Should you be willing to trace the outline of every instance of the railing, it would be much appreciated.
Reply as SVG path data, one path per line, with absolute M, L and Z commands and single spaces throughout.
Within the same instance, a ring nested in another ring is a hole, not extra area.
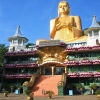
M 19 64 L 5 64 L 5 68 L 18 68 L 31 67 L 38 67 L 38 64 L 34 63 L 22 64 L 23 63 Z
M 4 55 L 7 56 L 12 56 L 21 55 L 25 55 L 36 54 L 36 50 L 32 50 L 30 51 L 20 51 L 12 52 L 8 52 Z
M 79 65 L 79 61 L 66 61 L 68 62 L 64 62 L 64 65 Z
M 80 77 L 100 77 L 100 72 L 82 72 L 78 73 L 68 73 L 68 77 L 76 78 L 75 77 L 77 78 Z
M 100 46 L 91 46 L 93 47 L 88 46 L 84 46 L 82 47 L 74 47 L 66 48 L 66 51 L 69 52 L 84 51 L 88 51 L 95 50 L 100 50 Z
M 7 74 L 3 76 L 6 78 L 10 78 L 10 79 L 14 78 L 18 79 L 16 78 L 29 78 L 34 74 Z
M 100 64 L 100 60 L 82 60 L 80 61 L 68 61 L 63 63 L 64 66 L 69 65 L 69 66 L 76 65 L 90 65 L 94 64 L 92 65 L 99 64 Z
M 30 60 L 26 61 L 12 61 L 14 62 L 10 61 L 9 60 L 9 64 L 21 64 L 22 62 L 22 64 L 35 63 L 38 61 L 36 60 Z
M 79 65 L 89 65 L 93 64 L 91 60 L 81 60 L 80 62 L 79 60 Z

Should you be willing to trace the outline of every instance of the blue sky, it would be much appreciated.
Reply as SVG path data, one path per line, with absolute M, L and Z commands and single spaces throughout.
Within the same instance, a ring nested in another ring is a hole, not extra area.
M 0 44 L 5 44 L 8 46 L 9 46 L 8 37 L 12 36 L 15 34 L 16 28 L 17 28 L 19 24 L 21 28 L 22 35 L 28 38 L 29 39 L 29 43 L 35 43 L 37 39 L 43 38 L 45 39 L 49 39 L 50 37 L 49 26 L 50 20 L 56 17 L 57 17 L 57 9 L 58 3 L 62 0 L 0 0 Z M 100 5 L 99 0 L 67 0 L 69 3 L 71 10 L 71 15 L 77 15 L 81 17 L 82 23 L 82 29 L 89 28 L 92 22 L 92 18 L 94 14 L 95 15 L 97 16 L 97 20 L 100 21 Z

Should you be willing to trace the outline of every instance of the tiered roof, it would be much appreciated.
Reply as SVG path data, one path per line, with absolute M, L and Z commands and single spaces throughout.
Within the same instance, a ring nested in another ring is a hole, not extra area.
M 29 41 L 28 40 L 27 38 L 22 35 L 20 28 L 20 26 L 18 26 L 16 31 L 14 35 L 14 36 L 9 37 L 8 40 L 9 41 L 11 41 L 13 39 L 20 38 L 24 38 L 25 42 Z

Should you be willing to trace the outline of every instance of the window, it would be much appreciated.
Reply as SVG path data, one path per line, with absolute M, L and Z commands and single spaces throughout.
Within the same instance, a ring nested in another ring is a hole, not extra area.
M 30 61 L 38 60 L 38 57 L 32 57 L 31 56 Z
M 22 44 L 22 40 L 20 38 L 18 41 L 18 44 Z
M 94 37 L 100 36 L 99 35 L 99 31 L 94 31 Z
M 91 57 L 91 53 L 79 53 L 79 57 Z
M 89 37 L 92 37 L 92 32 L 90 32 L 89 35 Z
M 28 73 L 28 70 L 26 69 L 21 69 L 21 73 Z
M 17 44 L 17 39 L 14 39 L 13 42 L 13 44 Z

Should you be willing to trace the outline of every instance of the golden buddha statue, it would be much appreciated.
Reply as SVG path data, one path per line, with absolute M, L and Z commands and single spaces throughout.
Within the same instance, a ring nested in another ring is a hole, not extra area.
M 58 6 L 58 9 L 59 17 L 58 17 L 54 19 L 50 20 L 50 37 L 55 40 L 61 40 L 65 42 L 65 43 L 77 41 L 76 40 L 80 39 L 78 40 L 81 41 L 79 40 L 83 40 L 87 38 L 88 37 L 81 37 L 83 35 L 82 34 L 81 20 L 79 16 L 71 16 L 69 15 L 70 11 L 70 8 L 68 2 L 64 1 L 61 1 Z M 82 38 L 79 39 L 79 37 L 80 37 Z
M 50 20 L 50 37 L 55 40 L 61 40 L 65 42 L 65 43 L 72 42 L 80 42 L 85 41 L 87 40 L 87 36 L 82 36 L 82 31 L 81 20 L 79 16 L 71 16 L 69 15 L 70 11 L 70 8 L 68 2 L 64 1 L 61 1 L 58 5 L 58 9 L 59 17 L 58 17 L 54 19 Z M 37 45 L 39 45 L 39 42 L 42 41 L 49 41 L 46 39 L 38 39 L 36 42 Z

